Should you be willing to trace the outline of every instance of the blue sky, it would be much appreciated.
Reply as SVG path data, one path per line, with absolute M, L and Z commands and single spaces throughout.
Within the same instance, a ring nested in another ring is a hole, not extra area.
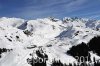
M 19 18 L 30 19 L 43 18 L 51 16 L 54 17 L 58 18 L 69 17 L 77 17 L 75 16 L 80 17 L 87 18 L 96 19 L 100 19 L 100 0 L 0 0 L 0 17 L 15 17 Z

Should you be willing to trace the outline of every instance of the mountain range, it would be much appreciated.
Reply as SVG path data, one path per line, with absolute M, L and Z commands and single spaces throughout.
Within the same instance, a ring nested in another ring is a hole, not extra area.
M 46 64 L 47 66 L 51 66 L 54 59 L 55 60 L 62 62 L 60 63 L 67 64 L 75 62 L 77 63 L 78 62 L 75 56 L 79 56 L 79 57 L 83 56 L 85 57 L 88 55 L 84 55 L 85 52 L 88 52 L 91 60 L 92 62 L 94 57 L 97 61 L 98 60 L 100 59 L 100 48 L 99 50 L 100 46 L 97 44 L 100 44 L 100 20 L 95 20 L 83 18 L 79 18 L 75 17 L 75 18 L 66 17 L 62 19 L 62 20 L 51 17 L 38 19 L 34 20 L 26 20 L 19 18 L 11 18 L 3 17 L 1 18 L 0 19 L 0 66 L 35 66 L 31 63 L 29 62 L 33 59 L 31 58 L 39 58 L 41 59 L 46 58 Z M 93 40 L 94 42 L 94 43 L 92 42 Z M 74 48 L 74 49 L 71 48 L 75 47 Z M 82 53 L 83 51 L 83 54 L 80 54 Z M 97 48 L 99 49 L 94 49 Z M 80 51 L 82 52 L 77 52 Z M 83 46 L 80 46 L 81 45 Z M 77 47 L 78 46 L 80 47 Z M 78 48 L 80 49 L 77 49 Z M 78 50 L 75 50 L 76 49 Z

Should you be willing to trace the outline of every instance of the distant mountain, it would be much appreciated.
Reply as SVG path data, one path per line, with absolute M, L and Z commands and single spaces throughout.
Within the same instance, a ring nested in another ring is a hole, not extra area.
M 51 65 L 53 66 L 53 60 L 57 60 L 60 64 L 62 63 L 67 65 L 67 64 L 71 63 L 78 62 L 76 58 L 74 57 L 78 55 L 79 57 L 83 55 L 81 53 L 83 52 L 83 54 L 85 53 L 89 53 L 90 60 L 93 61 L 93 58 L 97 59 L 95 60 L 100 60 L 99 53 L 95 48 L 92 47 L 98 46 L 98 48 L 100 48 L 99 43 L 100 38 L 96 39 L 97 40 L 91 40 L 91 39 L 95 37 L 99 37 L 100 35 L 100 20 L 92 20 L 88 19 L 80 18 L 75 17 L 75 18 L 66 17 L 62 20 L 50 17 L 48 18 L 32 20 L 26 20 L 18 18 L 11 18 L 4 17 L 0 18 L 0 66 L 35 66 L 33 65 L 32 64 L 33 58 L 36 59 L 45 59 L 46 57 L 46 61 L 44 65 L 51 66 Z M 92 44 L 90 41 L 90 40 L 95 42 L 98 40 L 98 44 L 96 43 L 96 45 L 90 45 Z M 79 49 L 74 51 L 74 56 L 73 53 L 73 46 L 76 49 L 80 48 Z M 85 46 L 86 49 L 81 49 Z M 84 55 L 85 58 L 88 55 Z M 77 52 L 77 51 L 81 51 L 82 52 Z M 81 45 L 83 46 L 80 46 Z M 80 47 L 77 47 L 78 46 Z M 91 47 L 93 48 L 90 48 Z M 78 53 L 80 54 L 77 54 Z

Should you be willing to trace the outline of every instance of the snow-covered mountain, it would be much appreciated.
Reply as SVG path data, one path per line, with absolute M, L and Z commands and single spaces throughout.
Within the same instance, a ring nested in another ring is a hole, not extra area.
M 42 52 L 44 56 L 46 53 L 48 60 L 46 62 L 47 66 L 50 66 L 52 64 L 52 60 L 59 60 L 63 63 L 67 63 L 66 64 L 75 62 L 77 60 L 72 56 L 70 56 L 70 55 L 66 53 L 72 46 L 75 46 L 82 43 L 83 42 L 87 44 L 94 36 L 100 36 L 100 20 L 94 20 L 79 18 L 69 18 L 67 17 L 62 20 L 57 19 L 53 18 L 48 18 L 32 20 L 26 20 L 18 18 L 9 18 L 4 17 L 0 18 L 0 53 L 0 66 L 33 66 L 29 63 L 28 59 L 32 59 L 32 55 L 34 58 L 38 57 L 38 54 L 35 52 L 38 50 L 42 50 L 40 49 L 44 50 Z M 96 59 L 100 59 L 100 58 L 96 53 L 90 52 L 91 55 L 91 59 L 93 59 L 92 57 L 95 57 Z

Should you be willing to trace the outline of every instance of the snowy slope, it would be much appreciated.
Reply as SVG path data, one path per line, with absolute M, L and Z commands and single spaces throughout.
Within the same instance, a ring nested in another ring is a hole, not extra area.
M 88 43 L 90 39 L 94 37 L 95 36 L 99 35 L 100 37 L 100 20 L 92 20 L 80 18 L 67 18 L 67 17 L 62 20 L 52 18 L 48 18 L 32 20 L 28 20 L 28 21 L 23 19 L 17 18 L 10 18 L 2 17 L 4 18 L 0 18 L 0 47 L 1 49 L 4 48 L 11 50 L 3 53 L 1 53 L 0 64 L 0 66 L 31 66 L 27 61 L 28 58 L 31 58 L 30 54 L 34 53 L 33 54 L 35 57 L 36 55 L 37 54 L 32 52 L 38 50 L 42 48 L 44 52 L 48 55 L 48 58 L 47 65 L 50 66 L 51 63 L 52 65 L 52 61 L 54 58 L 59 60 L 60 59 L 62 63 L 67 63 L 65 64 L 71 63 L 77 60 L 71 56 L 65 53 L 74 45 L 76 45 L 82 42 Z M 93 55 L 92 52 L 91 54 Z

